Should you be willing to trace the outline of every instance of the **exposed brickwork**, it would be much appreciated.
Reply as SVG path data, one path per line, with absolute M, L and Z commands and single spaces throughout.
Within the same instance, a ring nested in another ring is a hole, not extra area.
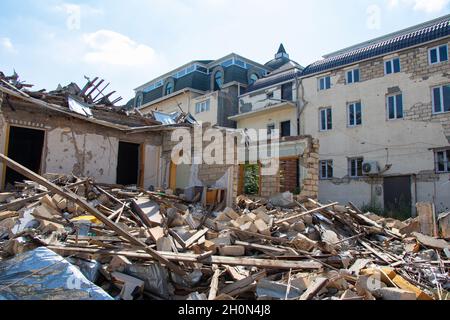
M 281 160 L 280 163 L 280 191 L 283 192 L 290 191 L 294 191 L 297 187 L 297 177 L 299 168 L 298 167 L 298 163 L 296 159 L 292 160 Z
M 309 198 L 318 199 L 319 171 L 319 153 L 320 145 L 318 139 L 310 139 L 308 148 L 304 152 L 300 159 L 300 164 L 306 168 L 307 172 L 306 177 L 302 180 L 303 186 L 299 198 Z
M 449 61 L 433 65 L 429 65 L 428 49 L 437 46 L 444 44 L 450 44 L 448 39 L 432 43 L 425 47 L 419 47 L 403 51 L 398 54 L 401 65 L 401 71 L 411 75 L 411 79 L 424 79 L 425 81 L 430 74 L 442 73 L 445 76 L 450 77 L 450 63 Z M 384 77 L 384 61 L 383 57 L 360 63 L 360 81 L 368 81 L 377 78 Z

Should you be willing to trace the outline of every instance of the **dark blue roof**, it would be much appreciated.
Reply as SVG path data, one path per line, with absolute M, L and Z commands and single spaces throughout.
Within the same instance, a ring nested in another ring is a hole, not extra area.
M 316 62 L 310 65 L 303 70 L 302 75 L 307 75 L 321 72 L 357 62 L 378 56 L 387 54 L 413 46 L 438 39 L 450 35 L 450 22 L 448 17 L 443 20 L 438 21 L 434 24 L 412 32 L 370 45 L 347 52 L 322 60 Z
M 450 21 L 447 15 L 433 24 L 408 33 L 392 37 L 392 38 L 378 42 L 333 56 L 316 62 L 297 72 L 297 75 L 300 77 L 335 69 L 349 64 L 356 63 L 360 61 L 387 54 L 413 46 L 442 38 L 450 35 Z M 295 71 L 287 74 L 269 76 L 258 81 L 247 89 L 247 93 L 278 84 L 295 78 Z

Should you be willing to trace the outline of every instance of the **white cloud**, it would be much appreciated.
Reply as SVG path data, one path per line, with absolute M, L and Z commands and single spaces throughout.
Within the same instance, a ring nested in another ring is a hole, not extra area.
M 10 38 L 4 37 L 2 38 L 0 38 L 0 45 L 5 51 L 10 52 L 16 52 L 16 50 Z
M 150 47 L 146 45 L 137 43 L 125 35 L 109 30 L 100 30 L 93 33 L 83 35 L 83 42 L 87 47 L 87 51 L 84 56 L 84 61 L 95 64 L 106 64 L 120 66 L 144 66 L 153 64 L 157 62 L 158 58 L 154 50 Z
M 84 4 L 81 5 L 70 3 L 63 2 L 58 4 L 51 8 L 55 11 L 64 12 L 67 14 L 81 13 L 85 15 L 95 16 L 96 15 L 102 15 L 105 13 L 102 9 Z
M 438 13 L 444 10 L 446 6 L 450 3 L 450 0 L 388 0 L 388 7 L 392 9 L 400 6 L 401 5 L 406 5 L 412 7 L 417 11 L 422 11 L 428 13 Z

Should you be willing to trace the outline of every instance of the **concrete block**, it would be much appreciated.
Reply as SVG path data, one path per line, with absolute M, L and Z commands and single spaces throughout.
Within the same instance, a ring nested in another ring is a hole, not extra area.
M 412 300 L 416 300 L 416 294 L 412 292 L 401 289 L 388 287 L 384 287 L 386 288 L 381 288 L 374 291 L 373 294 L 378 297 L 379 297 L 384 300 L 405 300 L 409 301 Z
M 253 222 L 248 222 L 245 224 L 240 226 L 240 228 L 242 231 L 253 232 L 251 233 L 256 233 L 259 231 Z
M 270 228 L 269 227 L 263 220 L 259 219 L 258 219 L 256 220 L 255 220 L 254 224 L 258 232 L 259 233 L 264 235 L 271 236 Z
M 224 246 L 219 248 L 220 255 L 225 256 L 244 256 L 245 254 L 245 247 L 243 246 L 239 246 L 236 245 L 232 246 Z

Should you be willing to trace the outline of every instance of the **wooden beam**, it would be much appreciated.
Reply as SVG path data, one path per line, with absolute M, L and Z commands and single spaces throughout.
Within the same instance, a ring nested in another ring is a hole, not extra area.
M 0 212 L 16 206 L 25 205 L 23 204 L 37 200 L 46 195 L 53 193 L 52 191 L 48 191 L 46 192 L 40 193 L 36 195 L 26 198 L 17 200 L 6 204 L 0 205 Z M 84 184 L 87 180 L 83 180 L 83 181 L 72 184 L 65 187 L 65 188 L 70 189 L 71 189 L 80 185 Z
M 314 280 L 313 284 L 309 286 L 307 290 L 303 293 L 299 300 L 310 300 L 319 293 L 321 289 L 327 285 L 329 281 L 327 278 L 321 277 L 319 277 Z
M 319 207 L 303 213 L 292 216 L 288 218 L 282 219 L 275 222 L 275 224 L 280 224 L 284 222 L 289 222 L 303 216 L 321 211 L 328 208 L 340 204 L 337 202 L 335 202 L 333 203 Z
M 219 280 L 221 273 L 220 269 L 217 266 L 211 281 L 209 294 L 208 296 L 208 300 L 214 300 L 217 296 Z
M 236 295 L 237 292 L 242 292 L 242 288 L 243 289 L 253 284 L 253 282 L 261 279 L 266 277 L 266 273 L 267 272 L 263 271 L 256 274 L 255 274 L 233 283 L 223 288 L 220 292 L 220 294 L 228 294 L 231 296 Z
M 28 178 L 38 183 L 53 192 L 75 203 L 98 219 L 106 226 L 118 234 L 126 239 L 131 243 L 139 247 L 141 247 L 154 259 L 165 265 L 176 273 L 183 276 L 187 273 L 176 265 L 162 256 L 156 251 L 147 246 L 145 243 L 137 239 L 128 232 L 108 218 L 95 208 L 91 207 L 86 201 L 77 195 L 71 192 L 67 192 L 58 186 L 52 183 L 41 176 L 28 169 L 2 154 L 0 154 L 0 158 L 7 166 Z
M 244 266 L 271 269 L 282 269 L 287 270 L 291 269 L 296 270 L 317 270 L 321 268 L 323 264 L 312 261 L 288 261 L 250 258 L 246 257 L 235 257 L 213 256 L 200 262 L 206 265 L 214 265 Z M 110 256 L 121 255 L 132 258 L 148 260 L 155 260 L 152 256 L 140 250 L 138 251 L 114 250 L 98 249 L 75 247 L 53 246 L 48 246 L 49 249 L 59 252 L 63 254 L 68 253 L 73 254 L 80 253 L 84 253 L 96 255 L 103 255 Z M 158 252 L 165 258 L 171 261 L 175 261 L 199 263 L 198 259 L 199 255 L 167 252 Z

